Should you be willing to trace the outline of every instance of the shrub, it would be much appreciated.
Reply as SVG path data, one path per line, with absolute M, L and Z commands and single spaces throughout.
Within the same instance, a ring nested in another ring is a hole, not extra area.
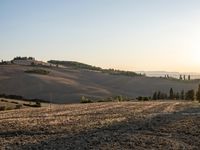
M 41 103 L 40 102 L 36 102 L 35 106 L 36 104 L 36 107 L 41 107 Z
M 8 100 L 3 99 L 0 101 L 4 102 L 8 102 Z
M 145 101 L 148 101 L 150 99 L 147 97 L 143 97 L 144 102 Z
M 14 108 L 10 107 L 7 107 L 6 110 L 12 110 Z
M 22 104 L 19 104 L 15 106 L 15 109 L 21 109 L 22 108 Z
M 193 90 L 188 90 L 190 91 L 186 92 L 185 98 L 187 99 L 185 100 L 194 100 L 195 98 L 195 91 Z
M 18 102 L 12 101 L 9 103 L 18 104 L 20 104 Z
M 0 106 L 0 111 L 2 111 L 6 110 L 6 107 L 4 106 Z
M 137 98 L 135 98 L 139 101 L 148 101 L 152 98 L 150 97 L 144 97 L 140 96 Z
M 83 95 L 81 98 L 81 103 L 93 103 L 93 101 L 88 99 L 89 98 L 85 98 Z
M 140 95 L 137 99 L 138 101 L 142 101 L 143 99 Z

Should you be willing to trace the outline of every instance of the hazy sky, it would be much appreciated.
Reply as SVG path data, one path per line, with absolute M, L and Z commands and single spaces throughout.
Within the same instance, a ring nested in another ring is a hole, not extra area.
M 32 56 L 42 60 L 56 59 L 67 60 L 73 60 L 107 68 L 114 68 L 130 70 L 160 70 L 188 72 L 186 71 L 200 72 L 200 0 L 0 0 L 0 59 L 10 59 L 16 56 Z

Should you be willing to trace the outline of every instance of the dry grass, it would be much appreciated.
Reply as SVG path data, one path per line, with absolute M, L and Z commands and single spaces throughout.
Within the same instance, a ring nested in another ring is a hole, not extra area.
M 200 149 L 200 108 L 199 104 L 192 102 L 168 101 L 170 102 L 125 102 L 84 104 L 64 105 L 53 105 L 50 110 L 49 107 L 41 108 L 33 108 L 0 112 L 0 147 L 3 149 Z

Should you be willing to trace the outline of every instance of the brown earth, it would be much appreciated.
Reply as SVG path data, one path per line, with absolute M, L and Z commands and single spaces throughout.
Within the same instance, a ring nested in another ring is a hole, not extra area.
M 119 102 L 84 104 L 62 105 L 53 105 L 48 107 L 38 108 L 33 108 L 0 112 L 0 145 L 1 149 L 48 149 L 46 150 L 55 149 L 138 149 L 177 149 L 192 149 L 196 150 L 200 149 L 200 104 L 195 102 L 175 101 L 153 101 L 151 102 Z

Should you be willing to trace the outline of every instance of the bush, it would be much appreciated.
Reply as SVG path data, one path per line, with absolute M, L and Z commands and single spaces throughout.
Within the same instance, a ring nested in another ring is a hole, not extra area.
M 148 101 L 150 99 L 147 97 L 143 97 L 144 102 L 145 101 Z
M 8 102 L 8 100 L 2 99 L 0 100 L 3 102 Z
M 85 98 L 83 95 L 81 98 L 81 103 L 93 103 L 93 101 L 88 99 L 89 98 Z
M 187 99 L 185 100 L 194 100 L 195 98 L 195 91 L 193 90 L 188 90 L 190 91 L 186 92 L 185 98 Z
M 41 103 L 40 102 L 36 102 L 35 106 L 36 104 L 36 107 L 41 107 Z
M 4 106 L 0 106 L 0 111 L 2 111 L 6 110 L 6 107 Z
M 23 107 L 21 106 L 23 105 L 19 104 L 15 106 L 15 109 L 21 109 Z
M 12 101 L 9 103 L 18 104 L 20 104 L 18 102 Z
M 140 96 L 136 99 L 139 101 L 142 101 L 143 99 L 144 98 Z
M 6 110 L 12 110 L 14 108 L 10 107 L 7 107 Z

